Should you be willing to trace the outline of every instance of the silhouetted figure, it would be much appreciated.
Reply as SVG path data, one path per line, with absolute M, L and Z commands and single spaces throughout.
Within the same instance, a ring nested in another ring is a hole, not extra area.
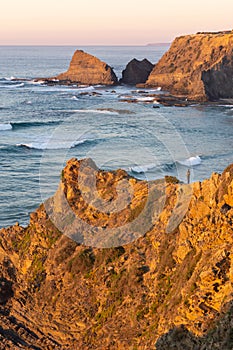
M 187 172 L 186 177 L 187 175 L 187 182 L 189 185 L 190 181 L 190 169 L 188 169 Z

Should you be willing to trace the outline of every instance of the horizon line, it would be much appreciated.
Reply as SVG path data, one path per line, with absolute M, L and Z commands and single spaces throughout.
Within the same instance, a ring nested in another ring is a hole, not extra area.
M 40 46 L 49 47 L 59 47 L 64 46 L 68 47 L 75 46 L 99 46 L 104 47 L 102 46 L 110 47 L 114 46 L 115 47 L 127 47 L 132 46 L 130 47 L 145 46 L 151 46 L 168 45 L 172 43 L 170 42 L 159 42 L 157 43 L 138 44 L 0 44 L 0 47 L 20 46 L 25 47 L 25 46 L 30 47 L 28 46 L 35 47 L 42 47 Z

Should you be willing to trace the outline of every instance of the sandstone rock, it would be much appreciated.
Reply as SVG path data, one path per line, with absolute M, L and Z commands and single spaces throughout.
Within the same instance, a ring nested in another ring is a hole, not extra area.
M 146 59 L 144 59 L 140 61 L 134 58 L 134 59 L 130 61 L 127 65 L 125 69 L 122 73 L 122 78 L 120 81 L 120 83 L 131 85 L 135 85 L 139 83 L 145 83 L 154 66 L 153 64 Z
M 93 85 L 99 84 L 104 85 L 112 85 L 117 84 L 117 78 L 112 68 L 94 56 L 93 56 L 80 50 L 76 50 L 72 58 L 68 71 L 64 73 L 60 74 L 55 78 L 61 81 L 68 81 L 74 83 Z
M 177 96 L 182 96 L 192 100 L 204 101 L 209 100 L 215 100 L 223 98 L 233 98 L 233 86 L 232 82 L 233 76 L 233 31 L 228 32 L 208 33 L 199 33 L 195 35 L 188 35 L 179 37 L 174 40 L 170 48 L 155 66 L 146 83 L 146 87 L 162 87 L 163 90 L 167 90 Z
M 135 348 L 150 349 L 175 349 L 232 349 L 233 237 L 233 210 L 229 203 L 232 196 L 233 164 L 221 174 L 213 174 L 210 179 L 186 186 L 173 178 L 148 182 L 135 179 L 122 170 L 106 171 L 99 169 L 91 159 L 79 160 L 73 158 L 65 165 L 57 193 L 31 215 L 30 224 L 24 228 L 16 225 L 0 231 L 0 349 L 82 349 L 119 350 Z M 67 230 L 62 233 L 58 230 L 57 223 Z M 127 241 L 124 247 L 116 244 Z M 82 241 L 75 241 L 77 234 Z M 101 241 L 103 246 L 94 247 Z

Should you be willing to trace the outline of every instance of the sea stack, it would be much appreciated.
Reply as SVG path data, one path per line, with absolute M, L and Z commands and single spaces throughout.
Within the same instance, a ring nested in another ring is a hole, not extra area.
M 233 31 L 223 31 L 225 32 L 207 33 L 198 33 L 194 35 L 188 35 L 179 37 L 174 40 L 170 48 L 155 66 L 148 79 L 145 85 L 147 87 L 160 87 L 174 95 L 187 98 L 192 100 L 203 101 L 211 101 L 221 99 L 233 98 Z
M 94 56 L 87 53 L 81 50 L 76 50 L 72 58 L 68 71 L 64 73 L 60 74 L 56 77 L 59 81 L 63 81 L 82 84 L 93 85 L 99 84 L 104 85 L 112 85 L 117 84 L 118 81 L 113 69 L 104 62 Z
M 141 83 L 145 83 L 147 80 L 149 75 L 154 67 L 154 66 L 151 62 L 146 59 L 144 59 L 140 61 L 134 58 L 134 59 L 130 61 L 127 65 L 125 69 L 122 73 L 122 78 L 120 81 L 121 83 L 131 85 L 135 85 Z

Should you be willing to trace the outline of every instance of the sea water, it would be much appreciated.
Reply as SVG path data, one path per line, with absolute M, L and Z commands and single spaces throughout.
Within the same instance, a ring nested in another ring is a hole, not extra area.
M 111 87 L 95 86 L 86 87 L 64 86 L 46 86 L 43 82 L 43 77 L 50 77 L 67 70 L 72 54 L 78 48 L 95 55 L 113 67 L 118 77 L 129 61 L 134 58 L 141 59 L 146 58 L 155 64 L 168 48 L 164 46 L 104 47 L 13 47 L 5 46 L 0 49 L 0 227 L 11 225 L 17 221 L 24 226 L 28 223 L 29 213 L 36 209 L 39 204 L 55 192 L 59 182 L 61 172 L 67 160 L 73 157 L 82 158 L 88 157 L 93 159 L 100 168 L 108 170 L 122 168 L 137 178 L 150 180 L 161 178 L 167 175 L 173 175 L 185 182 L 187 169 L 191 169 L 191 181 L 200 181 L 210 176 L 212 172 L 222 172 L 226 166 L 233 162 L 233 132 L 233 107 L 229 105 L 205 105 L 197 104 L 187 107 L 166 107 L 154 108 L 150 94 L 162 93 L 158 89 L 146 90 L 143 95 L 141 89 L 128 86 Z M 138 103 L 126 103 L 133 99 Z M 42 78 L 36 83 L 33 78 Z

